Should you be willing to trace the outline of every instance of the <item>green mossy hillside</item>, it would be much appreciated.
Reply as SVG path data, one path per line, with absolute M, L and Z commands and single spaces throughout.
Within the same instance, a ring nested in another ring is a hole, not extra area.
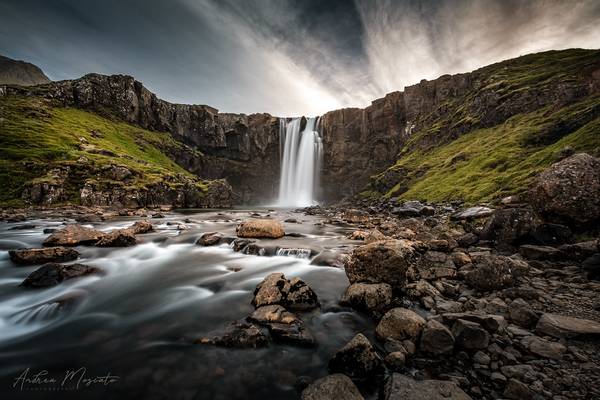
M 600 157 L 600 96 L 596 96 L 558 110 L 553 107 L 547 107 L 527 114 L 519 114 L 492 128 L 474 130 L 447 144 L 427 150 L 404 150 L 396 164 L 383 173 L 373 177 L 371 190 L 363 194 L 375 198 L 381 196 L 432 201 L 462 200 L 472 203 L 483 201 L 493 201 L 504 196 L 525 191 L 536 175 L 552 163 L 576 152 L 587 152 Z M 385 192 L 378 191 L 383 182 L 391 179 L 397 184 Z
M 175 163 L 168 155 L 182 149 L 184 145 L 167 133 L 153 132 L 125 123 L 112 121 L 92 113 L 72 108 L 53 107 L 51 102 L 38 97 L 11 96 L 0 97 L 0 180 L 0 206 L 22 206 L 21 193 L 30 184 L 44 182 L 52 184 L 57 178 L 55 171 L 68 168 L 70 172 L 67 190 L 71 190 L 69 202 L 77 202 L 79 190 L 84 181 L 92 181 L 100 185 L 120 185 L 125 188 L 141 188 L 161 182 L 177 186 L 182 178 L 194 180 L 200 189 L 205 188 L 205 184 Z M 103 173 L 108 167 L 126 167 L 132 173 L 128 179 L 113 181 Z

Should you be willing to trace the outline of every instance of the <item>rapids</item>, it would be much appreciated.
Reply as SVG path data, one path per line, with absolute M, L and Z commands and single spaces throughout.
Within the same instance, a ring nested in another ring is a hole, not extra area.
M 62 376 L 66 370 L 85 367 L 89 375 L 117 375 L 120 380 L 107 386 L 97 384 L 61 393 L 66 398 L 99 398 L 284 399 L 297 397 L 294 387 L 298 377 L 305 375 L 315 378 L 326 374 L 327 363 L 332 354 L 359 332 L 373 332 L 371 322 L 364 316 L 337 304 L 348 283 L 344 270 L 310 263 L 322 250 L 341 249 L 354 243 L 344 237 L 352 227 L 324 224 L 319 218 L 285 210 L 241 210 L 207 211 L 190 210 L 168 214 L 162 219 L 149 219 L 155 225 L 155 232 L 138 236 L 139 245 L 123 248 L 76 247 L 82 256 L 76 262 L 99 267 L 106 274 L 70 280 L 52 288 L 33 290 L 17 286 L 25 277 L 40 266 L 17 267 L 10 261 L 7 250 L 20 247 L 40 247 L 47 234 L 41 232 L 46 228 L 59 228 L 64 221 L 57 219 L 29 220 L 36 228 L 11 230 L 22 223 L 0 223 L 0 374 L 3 392 L 8 389 L 9 398 L 28 398 L 32 393 L 11 388 L 15 378 L 29 367 L 32 371 L 46 369 L 51 374 Z M 283 272 L 288 278 L 299 276 L 309 284 L 319 297 L 321 309 L 299 314 L 318 341 L 316 349 L 273 344 L 266 348 L 239 350 L 192 344 L 195 338 L 208 335 L 232 321 L 242 319 L 253 311 L 251 303 L 254 287 L 270 272 Z M 194 243 L 202 233 L 215 231 L 234 236 L 236 223 L 256 212 L 279 219 L 296 218 L 300 223 L 284 223 L 286 232 L 301 234 L 276 240 L 261 240 L 260 245 L 284 247 L 273 257 L 238 254 L 228 246 L 202 247 Z M 92 225 L 104 231 L 129 226 L 139 218 L 122 217 Z M 177 225 L 185 225 L 186 230 L 179 230 Z

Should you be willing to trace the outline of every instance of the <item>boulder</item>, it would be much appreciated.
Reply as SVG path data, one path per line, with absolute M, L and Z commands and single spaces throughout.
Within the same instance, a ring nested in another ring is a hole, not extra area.
M 384 361 L 387 366 L 393 371 L 398 371 L 404 368 L 406 363 L 407 351 L 395 351 L 386 355 Z
M 341 304 L 347 304 L 356 309 L 362 311 L 366 311 L 380 315 L 392 301 L 392 287 L 386 283 L 378 284 L 354 283 L 348 287 L 341 300 Z
M 260 323 L 275 323 L 290 324 L 299 322 L 298 317 L 294 314 L 288 311 L 283 307 L 279 305 L 268 305 L 257 308 L 248 318 L 253 321 Z
M 565 259 L 565 255 L 560 250 L 550 246 L 530 245 L 521 245 L 519 248 L 519 253 L 525 258 L 529 260 L 534 260 L 541 261 L 545 260 L 552 261 L 557 261 Z
M 368 222 L 369 218 L 369 214 L 365 211 L 354 209 L 349 209 L 344 211 L 342 215 L 342 219 L 347 222 L 354 223 L 364 223 Z
M 530 236 L 535 227 L 539 222 L 533 210 L 526 208 L 508 208 L 495 210 L 491 218 L 488 220 L 481 233 L 480 238 L 484 240 L 492 240 L 498 244 L 509 245 L 519 244 Z
M 455 220 L 472 220 L 487 217 L 493 214 L 493 209 L 487 207 L 481 206 L 471 207 L 460 211 L 453 214 L 451 218 Z
M 570 259 L 578 261 L 583 261 L 588 258 L 600 252 L 600 246 L 598 240 L 591 240 L 589 241 L 562 245 L 558 248 L 564 255 Z
M 539 356 L 550 359 L 557 360 L 561 360 L 564 354 L 568 350 L 565 346 L 557 342 L 553 342 L 539 337 L 534 335 L 524 337 L 521 341 L 521 344 L 530 352 Z
M 235 321 L 230 324 L 221 332 L 212 337 L 203 337 L 195 340 L 194 343 L 199 344 L 210 344 L 218 346 L 233 348 L 256 348 L 268 345 L 269 339 L 263 330 L 257 325 L 250 323 Z
M 528 264 L 524 261 L 509 257 L 486 254 L 474 257 L 472 268 L 464 267 L 464 278 L 467 284 L 472 287 L 482 291 L 487 291 L 498 290 L 515 284 L 518 277 L 524 275 L 529 268 Z
M 402 340 L 406 339 L 417 340 L 427 322 L 424 319 L 413 311 L 403 308 L 394 308 L 386 313 L 382 318 L 376 328 L 376 333 L 379 339 L 384 340 L 390 338 L 398 340 Z
M 257 307 L 268 305 L 280 305 L 291 310 L 307 310 L 315 308 L 319 306 L 317 295 L 314 292 L 304 281 L 297 277 L 293 278 L 291 281 L 286 279 L 282 273 L 271 273 L 262 282 L 258 284 L 254 292 L 254 298 L 252 303 Z
M 456 277 L 457 273 L 455 265 L 451 256 L 442 252 L 430 250 L 424 253 L 417 264 L 417 268 L 422 279 L 429 280 L 434 280 L 442 278 L 452 278 Z
M 285 234 L 282 224 L 278 221 L 273 219 L 249 219 L 239 224 L 236 228 L 237 236 L 241 238 L 266 238 L 277 239 L 283 237 Z
M 153 231 L 153 226 L 150 222 L 146 221 L 136 221 L 133 225 L 125 229 L 131 230 L 134 234 L 142 234 L 147 233 Z
M 300 321 L 290 324 L 284 323 L 269 323 L 267 326 L 272 337 L 275 342 L 306 347 L 312 347 L 316 345 L 316 341 L 312 334 L 308 331 Z
M 374 229 L 368 233 L 364 239 L 364 240 L 366 244 L 378 241 L 387 239 L 387 236 L 385 235 L 377 229 Z
M 42 266 L 27 276 L 25 280 L 21 284 L 21 286 L 32 288 L 43 288 L 57 285 L 66 280 L 88 275 L 101 273 L 101 269 L 83 264 L 74 264 L 66 265 L 55 263 L 49 263 Z
M 336 400 L 340 399 L 349 400 L 365 400 L 350 378 L 342 374 L 333 374 L 317 380 L 306 388 L 301 395 L 301 400 Z
M 217 232 L 208 232 L 203 234 L 202 234 L 198 240 L 196 242 L 197 245 L 206 246 L 211 246 L 218 245 L 224 237 L 219 233 Z
M 67 225 L 66 227 L 51 234 L 43 243 L 44 246 L 66 246 L 89 245 L 93 245 L 106 234 L 102 232 L 91 228 L 89 228 L 79 225 Z
M 499 315 L 489 314 L 481 314 L 473 312 L 469 313 L 465 312 L 460 312 L 458 313 L 446 313 L 442 315 L 443 321 L 449 324 L 460 319 L 468 321 L 474 322 L 480 325 L 490 332 L 495 333 L 504 329 L 508 325 L 506 321 L 503 316 Z
M 503 393 L 504 397 L 511 400 L 530 400 L 535 398 L 535 393 L 524 383 L 518 380 L 511 378 L 508 382 Z
M 435 320 L 429 320 L 425 326 L 421 335 L 421 350 L 435 355 L 451 353 L 453 350 L 455 341 L 454 337 L 448 328 L 441 323 Z
M 75 260 L 80 256 L 79 252 L 71 248 L 61 247 L 48 247 L 50 248 L 28 249 L 9 250 L 9 258 L 15 263 L 21 265 L 27 265 L 40 264 L 52 262 L 63 262 Z
M 95 244 L 96 246 L 101 247 L 123 247 L 134 246 L 137 242 L 133 230 L 129 229 L 118 229 L 103 235 Z
M 578 224 L 589 224 L 600 219 L 600 159 L 581 152 L 552 165 L 538 176 L 529 190 L 529 199 L 531 203 L 538 212 L 550 219 L 559 222 L 568 222 Z
M 517 325 L 527 329 L 533 328 L 537 323 L 539 319 L 538 315 L 531 307 L 528 303 L 521 299 L 516 299 L 510 304 L 509 311 L 509 316 L 511 321 Z
M 370 283 L 385 283 L 389 284 L 393 287 L 402 287 L 407 281 L 408 277 L 412 272 L 419 257 L 419 254 L 414 247 L 411 241 L 404 240 L 389 239 L 366 244 L 355 249 L 345 264 L 346 273 L 351 283 L 361 282 Z
M 431 380 L 426 380 L 418 381 L 410 377 L 402 375 L 398 373 L 393 373 L 386 383 L 383 392 L 382 400 L 471 400 L 471 397 L 458 387 L 456 383 L 451 381 Z
M 329 371 L 333 373 L 339 372 L 345 374 L 354 381 L 361 382 L 372 380 L 384 373 L 383 362 L 369 341 L 364 335 L 359 333 L 349 342 L 346 345 L 336 352 L 329 362 Z
M 489 333 L 477 323 L 461 319 L 458 319 L 452 327 L 452 333 L 455 338 L 456 345 L 464 349 L 473 350 L 484 349 L 488 347 L 490 338 Z
M 535 330 L 539 333 L 557 338 L 563 338 L 586 337 L 591 336 L 596 337 L 600 337 L 600 323 L 595 321 L 550 313 L 544 313 L 537 323 Z

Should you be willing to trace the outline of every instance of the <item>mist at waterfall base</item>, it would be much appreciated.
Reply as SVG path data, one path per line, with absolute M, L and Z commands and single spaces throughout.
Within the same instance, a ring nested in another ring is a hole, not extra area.
M 279 133 L 281 168 L 279 194 L 277 206 L 282 207 L 303 207 L 316 205 L 323 149 L 322 139 L 318 131 L 320 119 L 319 117 L 305 119 L 306 123 L 301 132 L 303 118 L 280 119 Z

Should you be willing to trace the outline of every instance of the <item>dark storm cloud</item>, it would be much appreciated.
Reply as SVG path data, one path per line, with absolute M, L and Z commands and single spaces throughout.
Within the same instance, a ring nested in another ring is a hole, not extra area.
M 425 78 L 431 79 L 445 73 L 468 71 L 483 65 L 530 52 L 571 47 L 598 48 L 600 35 L 600 1 L 587 1 L 443 0 L 439 1 L 359 0 L 181 0 L 163 1 L 1 0 L 0 5 L 0 53 L 37 64 L 53 79 L 75 78 L 89 72 L 132 74 L 163 98 L 177 102 L 210 104 L 226 112 L 269 112 L 279 115 L 318 114 L 331 109 L 348 106 L 366 106 L 371 100 Z

